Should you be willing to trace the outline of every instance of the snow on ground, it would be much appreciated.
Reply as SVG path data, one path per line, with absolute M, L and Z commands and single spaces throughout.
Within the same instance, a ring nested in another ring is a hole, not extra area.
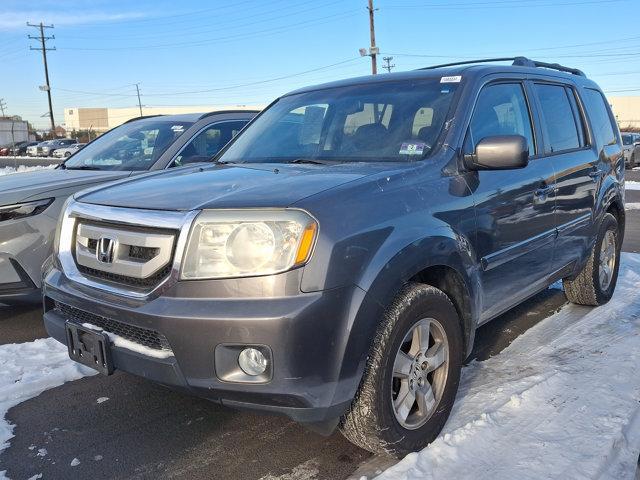
M 9 409 L 22 402 L 39 395 L 45 390 L 59 386 L 66 382 L 96 373 L 90 369 L 72 361 L 65 346 L 51 338 L 19 344 L 0 345 L 0 452 L 9 446 L 9 441 L 13 436 L 13 426 L 4 418 Z M 5 471 L 0 471 L 0 480 L 5 478 Z
M 640 254 L 623 254 L 619 280 L 614 298 L 606 305 L 595 309 L 568 305 L 523 334 L 500 354 L 484 362 L 475 362 L 464 368 L 458 396 L 451 416 L 440 437 L 421 452 L 408 455 L 404 460 L 384 472 L 377 480 L 450 479 L 498 480 L 527 479 L 634 479 L 640 446 L 640 376 L 638 370 L 640 355 Z
M 0 176 L 12 174 L 17 173 L 47 169 L 53 169 L 58 165 L 42 166 L 28 166 L 20 165 L 16 168 L 12 167 L 8 167 L 0 168 Z
M 640 190 L 640 182 L 631 180 L 626 180 L 625 183 L 625 190 Z

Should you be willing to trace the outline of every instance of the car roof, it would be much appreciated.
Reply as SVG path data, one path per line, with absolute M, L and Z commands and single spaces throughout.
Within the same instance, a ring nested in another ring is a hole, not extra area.
M 163 114 L 139 117 L 131 119 L 125 123 L 154 118 L 161 118 L 168 121 L 187 122 L 192 122 L 194 123 L 206 117 L 230 114 L 238 114 L 244 118 L 243 114 L 254 115 L 260 112 L 259 110 L 253 109 L 229 109 L 225 110 L 220 110 L 208 112 L 199 112 L 180 114 L 173 114 L 165 115 Z
M 474 63 L 462 65 L 435 67 L 426 67 L 422 69 L 402 72 L 363 76 L 352 78 L 301 88 L 288 93 L 283 96 L 333 88 L 384 83 L 396 81 L 413 81 L 433 79 L 438 79 L 443 77 L 458 76 L 471 80 L 494 74 L 516 73 L 525 76 L 533 75 L 566 80 L 570 80 L 581 85 L 598 87 L 595 83 L 582 75 L 560 71 L 554 69 L 534 66 L 504 65 L 493 63 Z

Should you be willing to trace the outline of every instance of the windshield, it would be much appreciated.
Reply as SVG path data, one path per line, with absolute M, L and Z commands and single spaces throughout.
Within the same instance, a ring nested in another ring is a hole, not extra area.
M 630 135 L 622 135 L 623 146 L 624 145 L 630 145 L 633 143 L 632 136 Z
M 120 126 L 106 133 L 81 149 L 64 163 L 66 169 L 85 169 L 125 171 L 140 171 L 149 169 L 175 140 L 191 126 L 193 122 L 172 121 L 160 117 L 134 121 Z
M 282 97 L 247 128 L 217 160 L 232 163 L 345 162 L 399 161 L 418 160 L 429 155 L 444 125 L 457 84 L 441 84 L 438 79 L 423 81 L 378 83 L 326 89 Z

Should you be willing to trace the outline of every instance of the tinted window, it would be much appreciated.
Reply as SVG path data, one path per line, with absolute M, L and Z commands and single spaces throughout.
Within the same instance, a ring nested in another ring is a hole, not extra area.
M 633 137 L 630 135 L 622 135 L 622 139 L 623 145 L 627 145 L 626 146 L 634 144 L 633 143 Z
M 529 150 L 533 156 L 535 151 L 530 117 L 524 92 L 521 84 L 495 84 L 483 88 L 479 95 L 471 122 L 468 139 L 473 149 L 484 138 L 492 136 L 513 135 L 521 135 L 527 139 Z
M 285 163 L 300 159 L 320 162 L 405 161 L 422 159 L 429 154 L 444 125 L 457 84 L 441 84 L 436 79 L 416 82 L 367 83 L 300 93 L 283 97 L 263 113 L 225 152 L 218 160 L 225 162 L 256 162 Z
M 195 136 L 191 141 L 187 143 L 173 161 L 172 167 L 184 165 L 191 163 L 207 161 L 212 157 L 242 129 L 247 122 L 241 121 L 233 121 L 231 122 L 220 122 L 208 127 Z
M 564 86 L 536 84 L 535 88 L 540 102 L 543 125 L 547 140 L 545 150 L 548 153 L 574 149 L 578 148 L 581 146 L 577 127 L 570 101 Z
M 608 145 L 616 142 L 616 136 L 614 127 L 606 105 L 605 99 L 599 91 L 591 89 L 584 89 L 584 99 L 588 116 L 589 116 L 595 137 L 601 145 Z

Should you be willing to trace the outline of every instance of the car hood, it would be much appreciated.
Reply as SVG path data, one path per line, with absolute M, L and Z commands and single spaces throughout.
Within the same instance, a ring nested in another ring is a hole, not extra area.
M 112 171 L 96 171 L 53 169 L 44 169 L 35 171 L 11 174 L 0 176 L 0 205 L 7 205 L 17 203 L 32 198 L 49 194 L 55 195 L 56 190 L 79 189 L 100 182 L 106 182 L 129 176 L 132 172 Z
M 186 171 L 181 169 L 124 181 L 117 184 L 93 190 L 76 198 L 83 202 L 118 207 L 181 211 L 207 208 L 286 207 L 301 199 L 384 170 L 390 167 L 369 163 L 345 164 L 332 165 L 244 164 L 206 166 Z

